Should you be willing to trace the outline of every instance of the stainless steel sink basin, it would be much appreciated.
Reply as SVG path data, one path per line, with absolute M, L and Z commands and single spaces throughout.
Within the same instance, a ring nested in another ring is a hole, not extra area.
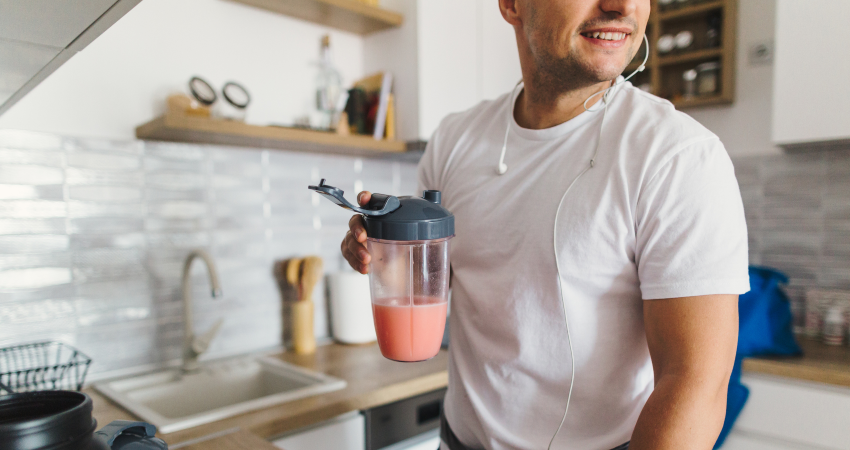
M 168 433 L 207 423 L 250 411 L 326 392 L 342 389 L 347 385 L 345 381 L 267 357 L 249 357 L 215 362 L 204 365 L 200 372 L 182 375 L 178 370 L 160 372 L 129 378 L 94 384 L 95 389 L 148 422 L 157 426 L 160 432 Z

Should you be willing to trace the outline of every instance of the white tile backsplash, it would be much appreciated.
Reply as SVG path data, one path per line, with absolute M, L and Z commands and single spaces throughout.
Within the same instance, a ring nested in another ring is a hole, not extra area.
M 192 275 L 196 330 L 203 331 L 222 316 L 226 320 L 207 357 L 247 352 L 281 344 L 280 298 L 272 274 L 273 260 L 314 253 L 324 258 L 326 273 L 345 269 L 338 247 L 351 215 L 323 200 L 317 202 L 306 188 L 323 176 L 353 197 L 355 187 L 402 195 L 414 194 L 415 186 L 408 178 L 415 173 L 415 164 L 337 156 L 205 145 L 73 138 L 20 131 L 0 130 L 0 346 L 40 339 L 58 339 L 75 346 L 93 358 L 92 374 L 163 365 L 179 357 L 182 337 L 182 310 L 180 281 L 183 259 L 190 249 L 205 248 L 216 259 L 224 297 L 211 300 L 206 273 L 201 264 L 195 264 Z M 317 335 L 328 335 L 322 286 L 317 287 Z

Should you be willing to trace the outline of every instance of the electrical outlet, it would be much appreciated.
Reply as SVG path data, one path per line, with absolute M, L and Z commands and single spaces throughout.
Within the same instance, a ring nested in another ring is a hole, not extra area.
M 772 64 L 774 55 L 774 43 L 771 41 L 754 44 L 750 46 L 748 54 L 749 64 L 754 66 L 757 65 L 768 65 Z

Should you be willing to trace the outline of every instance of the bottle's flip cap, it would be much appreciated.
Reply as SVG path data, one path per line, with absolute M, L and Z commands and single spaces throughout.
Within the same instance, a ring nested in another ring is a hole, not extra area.
M 318 192 L 339 206 L 364 215 L 367 237 L 378 239 L 404 241 L 439 239 L 454 236 L 454 217 L 448 210 L 441 206 L 441 191 L 425 190 L 422 197 L 403 196 L 399 197 L 375 193 L 363 208 L 349 202 L 344 198 L 342 190 L 326 184 L 323 178 L 318 186 L 308 186 L 308 189 Z

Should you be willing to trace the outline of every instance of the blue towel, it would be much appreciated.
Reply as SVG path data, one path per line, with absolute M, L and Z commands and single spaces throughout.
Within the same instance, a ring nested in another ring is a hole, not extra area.
M 749 390 L 740 381 L 742 360 L 746 357 L 761 355 L 798 355 L 802 352 L 794 337 L 792 330 L 792 316 L 788 299 L 778 285 L 788 281 L 787 276 L 779 271 L 770 268 L 751 266 L 749 270 L 751 290 L 739 297 L 739 332 L 737 354 L 727 393 L 727 409 L 724 425 L 713 449 L 720 448 L 731 430 L 749 395 Z

